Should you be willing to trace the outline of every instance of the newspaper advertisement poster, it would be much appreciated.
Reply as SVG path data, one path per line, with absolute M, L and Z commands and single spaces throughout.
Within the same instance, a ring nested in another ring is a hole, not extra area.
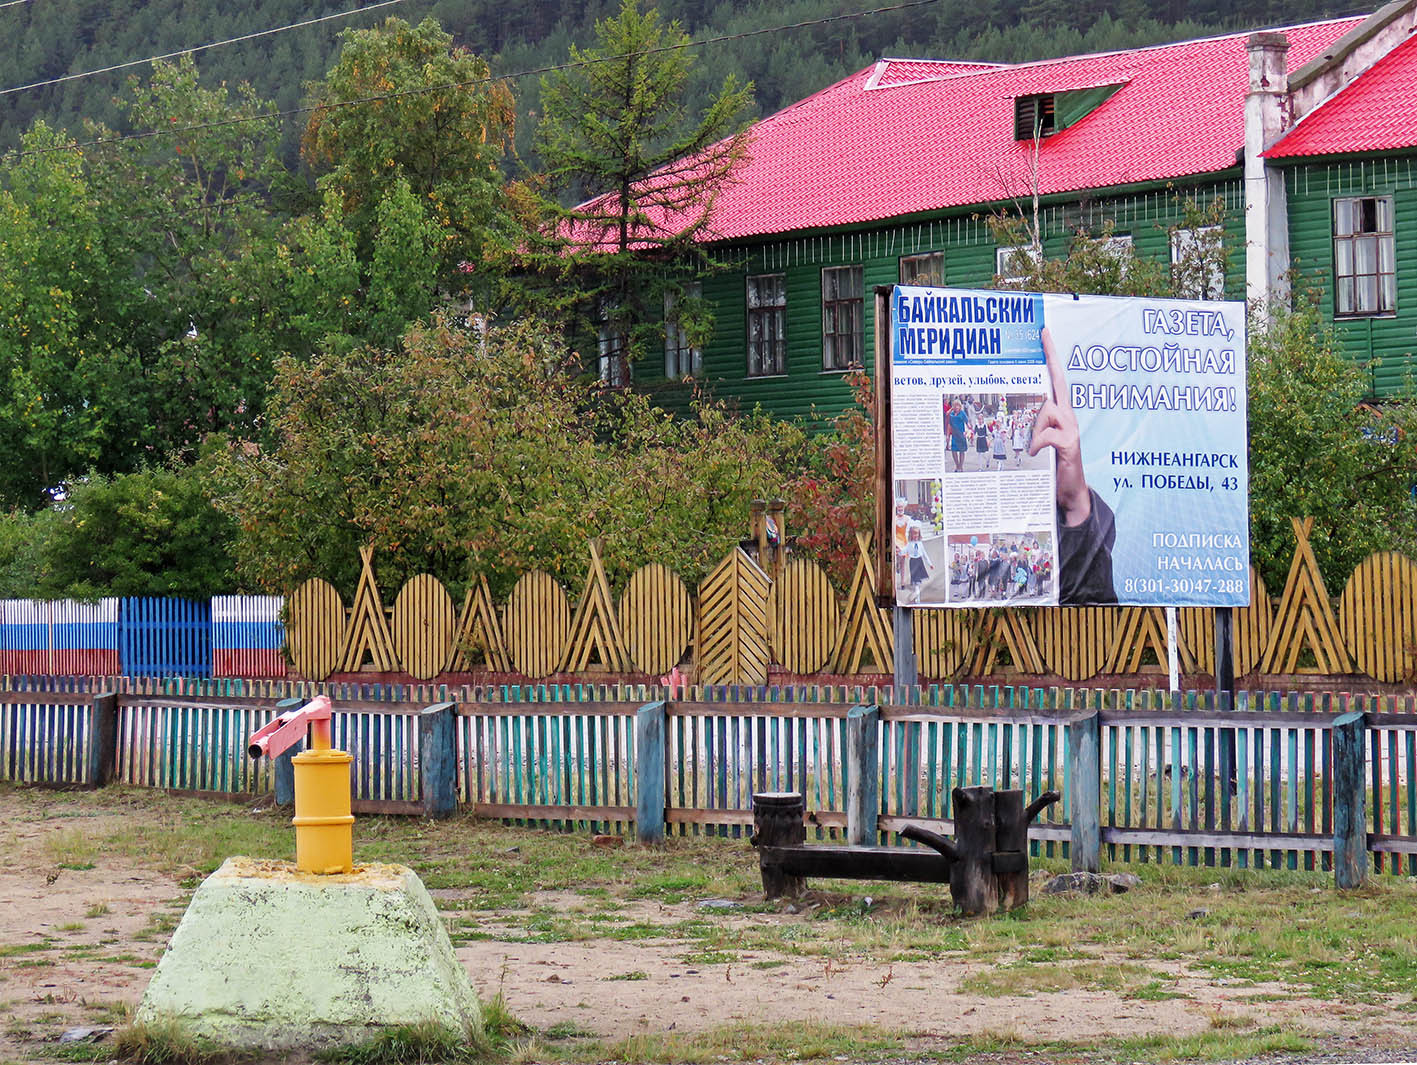
M 1245 606 L 1250 602 L 1244 304 L 1232 303 L 896 286 L 891 297 L 892 558 L 897 603 L 921 607 L 1089 605 Z

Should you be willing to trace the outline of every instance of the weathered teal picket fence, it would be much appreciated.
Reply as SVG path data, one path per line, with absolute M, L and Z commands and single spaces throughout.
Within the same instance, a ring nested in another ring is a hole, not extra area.
M 1210 694 L 1090 689 L 967 688 L 883 689 L 855 688 L 687 689 L 585 685 L 467 688 L 111 678 L 7 678 L 0 693 L 0 779 L 45 784 L 98 784 L 110 778 L 134 785 L 205 794 L 256 796 L 275 787 L 273 766 L 246 758 L 245 740 L 286 701 L 325 692 L 336 702 L 334 741 L 354 755 L 355 809 L 374 813 L 424 813 L 440 787 L 478 816 L 568 828 L 620 831 L 642 819 L 636 807 L 653 794 L 669 832 L 740 834 L 752 820 L 752 795 L 762 791 L 801 791 L 816 838 L 840 838 L 846 829 L 849 784 L 856 774 L 870 783 L 876 832 L 887 838 L 912 820 L 952 832 L 952 789 L 980 784 L 1037 794 L 1056 788 L 1065 798 L 1031 833 L 1036 851 L 1068 856 L 1085 826 L 1097 825 L 1090 842 L 1110 861 L 1330 869 L 1336 841 L 1333 724 L 1344 713 L 1360 712 L 1367 845 L 1375 870 L 1417 874 L 1417 716 L 1410 698 L 1242 693 L 1233 709 Z M 855 706 L 872 734 L 867 764 L 853 765 L 847 731 Z M 652 751 L 637 738 L 636 714 L 661 703 L 663 727 Z M 1077 735 L 1095 735 L 1095 755 L 1078 746 Z M 445 734 L 430 730 L 435 717 L 450 722 Z

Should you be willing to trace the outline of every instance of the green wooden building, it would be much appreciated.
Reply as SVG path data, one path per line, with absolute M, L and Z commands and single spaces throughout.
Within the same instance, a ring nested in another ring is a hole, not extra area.
M 1078 231 L 1107 232 L 1117 253 L 1178 264 L 1199 240 L 1219 240 L 1229 254 L 1224 274 L 1206 269 L 1183 285 L 1194 298 L 1249 299 L 1256 308 L 1293 298 L 1294 288 L 1316 293 L 1353 359 L 1369 368 L 1377 396 L 1402 388 L 1417 365 L 1417 241 L 1398 239 L 1417 227 L 1412 161 L 1417 147 L 1417 0 L 1404 0 L 1374 14 L 1120 52 L 1012 65 L 886 59 L 760 122 L 751 130 L 751 157 L 714 204 L 711 241 L 729 268 L 702 280 L 702 293 L 716 313 L 713 338 L 699 351 L 669 323 L 663 365 L 650 358 L 635 366 L 635 383 L 676 407 L 697 387 L 787 417 L 830 416 L 850 404 L 849 371 L 872 368 L 874 286 L 913 281 L 975 288 L 1007 282 L 1020 250 L 1001 241 L 991 217 L 1013 215 L 1038 232 L 1044 256 L 1062 256 Z M 1220 233 L 1185 228 L 1184 201 L 1219 206 Z

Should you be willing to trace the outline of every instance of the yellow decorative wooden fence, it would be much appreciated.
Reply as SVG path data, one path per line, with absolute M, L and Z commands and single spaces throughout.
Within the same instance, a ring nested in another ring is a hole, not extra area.
M 317 681 L 337 672 L 401 672 L 423 681 L 448 672 L 482 670 L 537 679 L 559 674 L 662 675 L 677 666 L 703 684 L 767 684 L 770 678 L 890 674 L 893 650 L 891 615 L 874 600 L 871 546 L 861 539 L 854 577 L 841 598 L 821 568 L 806 559 L 773 557 L 766 568 L 736 548 L 690 593 L 681 578 L 657 562 L 634 572 L 616 599 L 595 544 L 589 546 L 589 572 L 575 604 L 555 577 L 540 570 L 524 574 L 501 606 L 494 601 L 484 577 L 476 580 L 458 611 L 443 585 L 426 573 L 411 578 L 386 610 L 376 581 L 372 552 L 366 549 L 354 601 L 347 609 L 333 587 L 318 578 L 303 583 L 289 598 L 288 649 L 295 671 Z M 1276 605 L 1253 570 L 1251 606 L 1233 612 L 1236 675 L 1361 674 L 1384 683 L 1409 682 L 1417 671 L 1417 563 L 1394 553 L 1374 554 L 1354 570 L 1334 609 L 1308 539 L 1312 522 L 1295 520 L 1296 548 L 1286 585 Z M 1075 683 L 1097 676 L 1166 674 L 1166 617 L 1159 607 L 915 610 L 912 620 L 919 673 L 927 678 L 1056 677 Z M 1178 611 L 1178 654 L 1183 674 L 1210 674 L 1214 669 L 1214 611 L 1189 607 Z

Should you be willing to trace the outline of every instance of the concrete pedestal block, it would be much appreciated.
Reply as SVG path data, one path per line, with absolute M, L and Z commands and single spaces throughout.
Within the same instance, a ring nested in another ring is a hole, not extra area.
M 274 1050 L 358 1043 L 389 1027 L 429 1022 L 471 1035 L 481 1030 L 482 1016 L 476 994 L 426 889 L 411 869 L 397 865 L 359 865 L 351 874 L 319 875 L 299 873 L 292 863 L 232 857 L 198 888 L 134 1015 L 139 1024 L 171 1019 L 193 1034 L 230 1047 Z

